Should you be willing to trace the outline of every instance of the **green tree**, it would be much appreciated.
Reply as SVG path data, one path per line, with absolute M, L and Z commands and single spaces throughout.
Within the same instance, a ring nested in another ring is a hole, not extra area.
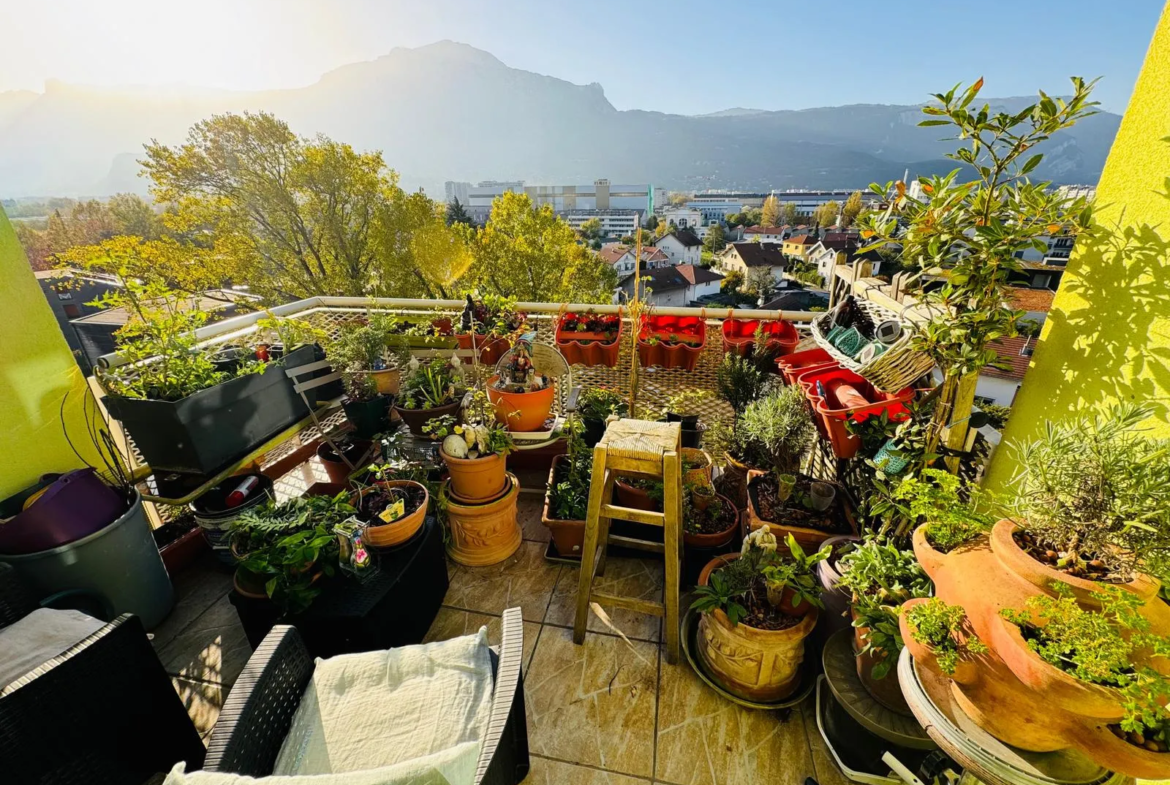
M 448 226 L 458 223 L 469 226 L 473 226 L 474 222 L 457 197 L 447 206 L 445 219 Z
M 724 221 L 731 229 L 743 225 L 745 218 L 743 212 L 741 211 L 734 213 L 727 213 L 724 217 Z
M 1094 113 L 1089 99 L 1093 84 L 1074 76 L 1072 97 L 1057 100 L 1040 91 L 1038 102 L 1015 113 L 995 112 L 986 104 L 975 110 L 970 108 L 983 86 L 982 78 L 963 91 L 958 85 L 921 109 L 928 117 L 918 125 L 947 127 L 964 144 L 948 155 L 976 176 L 962 183 L 959 168 L 946 175 L 920 179 L 923 200 L 908 197 L 904 182 L 870 185 L 874 195 L 891 202 L 888 211 L 866 215 L 860 233 L 869 243 L 862 251 L 896 244 L 902 246 L 902 258 L 920 270 L 936 270 L 945 277 L 944 285 L 920 295 L 925 303 L 947 316 L 929 321 L 914 333 L 914 346 L 933 358 L 944 376 L 939 401 L 927 429 L 926 457 L 933 453 L 952 414 L 961 378 L 1000 363 L 991 341 L 1016 335 L 1023 312 L 1011 310 L 1009 278 L 1023 268 L 1017 254 L 1029 249 L 1046 250 L 1046 236 L 1063 233 L 1076 237 L 1091 230 L 1092 207 L 1084 198 L 1068 199 L 1027 177 L 1044 158 L 1033 149 L 1059 131 Z
M 720 285 L 720 289 L 722 293 L 733 293 L 739 291 L 744 284 L 744 277 L 742 272 L 737 269 L 733 269 L 724 273 L 724 277 Z
M 779 225 L 782 218 L 782 208 L 778 199 L 773 195 L 769 195 L 765 200 L 761 212 L 761 225 L 766 226 L 775 226 Z
M 822 228 L 829 228 L 836 224 L 840 210 L 840 205 L 835 201 L 829 201 L 817 207 L 813 214 L 814 222 Z
M 603 302 L 609 300 L 617 283 L 614 269 L 578 242 L 574 230 L 547 205 L 536 207 L 527 195 L 508 192 L 495 199 L 488 222 L 476 232 L 471 245 L 474 263 L 468 278 L 481 289 L 525 301 L 580 302 Z
M 743 221 L 742 225 L 747 226 L 757 226 L 762 225 L 762 208 L 749 208 L 743 211 Z
M 856 221 L 863 208 L 861 191 L 854 191 L 847 199 L 842 210 L 842 228 L 848 228 Z
M 656 229 L 659 223 L 659 219 L 656 215 L 650 214 L 645 220 L 642 227 L 652 231 Z
M 716 223 L 708 227 L 707 235 L 704 239 L 703 244 L 704 249 L 713 253 L 723 250 L 726 246 L 726 240 L 725 233 L 721 224 Z
M 775 284 L 775 279 L 770 267 L 757 267 L 749 269 L 744 281 L 743 291 L 754 296 L 767 298 Z
M 579 235 L 586 243 L 591 244 L 595 241 L 599 240 L 602 235 L 602 225 L 599 218 L 595 217 L 587 220 L 582 223 L 577 230 Z
M 157 240 L 164 234 L 165 228 L 161 217 L 151 204 L 136 194 L 124 193 L 111 196 L 106 206 L 117 228 L 118 233 L 140 237 L 146 240 Z
M 673 191 L 669 193 L 668 199 L 671 206 L 682 206 L 687 204 L 692 198 L 691 194 L 684 192 Z
M 799 215 L 795 203 L 791 202 L 787 202 L 783 204 L 782 213 L 782 220 L 784 225 L 795 225 L 798 221 Z

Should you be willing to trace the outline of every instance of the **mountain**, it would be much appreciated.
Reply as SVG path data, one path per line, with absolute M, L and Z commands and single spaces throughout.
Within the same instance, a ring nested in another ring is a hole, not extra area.
M 599 84 L 582 85 L 509 67 L 487 52 L 449 41 L 414 49 L 398 48 L 375 60 L 340 67 L 304 88 L 258 92 L 215 91 L 181 87 L 109 89 L 50 82 L 43 93 L 0 93 L 0 198 L 39 195 L 101 195 L 128 189 L 146 191 L 135 162 L 148 139 L 178 144 L 191 124 L 214 113 L 263 110 L 275 113 L 302 135 L 322 133 L 362 149 L 379 149 L 407 186 L 441 195 L 443 180 L 521 179 L 534 184 L 567 184 L 607 177 L 614 182 L 645 182 L 676 189 L 716 187 L 748 189 L 857 187 L 902 176 L 948 171 L 955 165 L 942 157 L 955 143 L 939 140 L 938 128 L 918 128 L 918 106 L 855 105 L 784 112 L 737 108 L 695 117 L 636 110 L 616 111 Z M 1121 116 L 1104 112 L 1078 124 L 1047 144 L 1047 157 L 1035 176 L 1061 183 L 1096 183 Z M 990 99 L 993 106 L 1019 109 L 1029 98 Z

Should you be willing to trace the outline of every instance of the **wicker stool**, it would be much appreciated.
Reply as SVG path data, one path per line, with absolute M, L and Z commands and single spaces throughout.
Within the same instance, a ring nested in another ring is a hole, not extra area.
M 682 531 L 681 460 L 681 427 L 679 423 L 663 423 L 624 419 L 611 423 L 595 449 L 573 636 L 575 642 L 580 645 L 585 639 L 590 601 L 665 618 L 666 659 L 671 664 L 677 663 L 679 648 L 679 590 Z M 612 543 L 663 554 L 665 563 L 665 603 L 607 594 L 592 590 L 594 574 L 604 574 L 607 544 Z M 626 508 L 611 503 L 615 478 L 617 474 L 662 480 L 664 488 L 663 513 Z M 663 527 L 665 543 L 661 544 L 608 534 L 612 518 Z

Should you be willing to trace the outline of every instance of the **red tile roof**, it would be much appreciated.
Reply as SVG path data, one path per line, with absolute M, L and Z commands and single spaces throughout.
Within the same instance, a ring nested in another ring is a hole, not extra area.
M 995 349 L 1000 359 L 1010 367 L 1006 370 L 988 367 L 982 370 L 982 374 L 991 377 L 1018 381 L 1023 379 L 1031 358 L 1029 354 L 1023 354 L 1025 348 L 1031 348 L 1035 346 L 1037 339 L 1020 337 L 1002 339 L 991 342 L 990 347 Z
M 744 233 L 747 234 L 755 234 L 778 235 L 784 231 L 785 227 L 775 226 L 754 226 L 745 228 Z
M 598 253 L 599 258 L 606 263 L 613 265 L 628 253 L 632 253 L 633 249 L 629 246 L 617 245 L 610 245 L 602 248 Z M 642 262 L 669 262 L 669 257 L 661 250 L 652 246 L 642 246 Z
M 1052 290 L 1042 289 L 1014 288 L 1011 293 L 1010 300 L 1013 309 L 1031 312 L 1048 312 L 1051 308 L 1055 294 Z
M 698 285 L 723 280 L 723 276 L 708 269 L 691 264 L 678 265 L 675 269 L 692 285 Z
M 819 241 L 810 235 L 803 235 L 790 238 L 784 242 L 789 242 L 802 245 L 813 245 Z

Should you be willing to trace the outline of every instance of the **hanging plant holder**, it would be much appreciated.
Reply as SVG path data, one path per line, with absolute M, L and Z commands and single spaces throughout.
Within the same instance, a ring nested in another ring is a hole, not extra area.
M 560 317 L 556 331 L 555 342 L 558 349 L 570 365 L 617 367 L 618 362 L 623 324 L 621 315 L 598 315 L 568 312 Z M 582 326 L 599 326 L 610 328 L 603 330 L 582 330 Z M 598 325 L 591 325 L 590 322 L 598 322 Z
M 707 325 L 703 319 L 696 317 L 680 317 L 660 315 L 642 316 L 637 343 L 640 366 L 647 367 L 680 368 L 690 371 L 694 370 L 707 342 Z
M 843 329 L 834 325 L 835 309 L 812 320 L 810 332 L 817 345 L 826 351 L 840 366 L 858 374 L 884 393 L 897 393 L 934 368 L 934 361 L 926 354 L 913 349 L 911 344 L 912 332 L 894 311 L 857 296 L 853 302 L 862 319 L 872 324 L 874 334 L 880 324 L 884 329 L 883 335 L 889 336 L 893 330 L 883 323 L 894 321 L 903 326 L 894 343 L 886 345 L 884 351 L 866 351 L 866 347 L 873 343 L 880 343 L 876 337 L 867 339 L 852 325 Z M 861 361 L 863 354 L 869 361 Z
M 800 337 L 795 328 L 790 322 L 780 321 L 763 321 L 756 319 L 737 319 L 731 318 L 723 320 L 721 328 L 724 352 L 733 352 L 744 357 L 750 352 L 755 340 L 757 329 L 762 326 L 766 343 L 779 346 L 779 355 L 787 355 L 793 353 L 800 341 Z

